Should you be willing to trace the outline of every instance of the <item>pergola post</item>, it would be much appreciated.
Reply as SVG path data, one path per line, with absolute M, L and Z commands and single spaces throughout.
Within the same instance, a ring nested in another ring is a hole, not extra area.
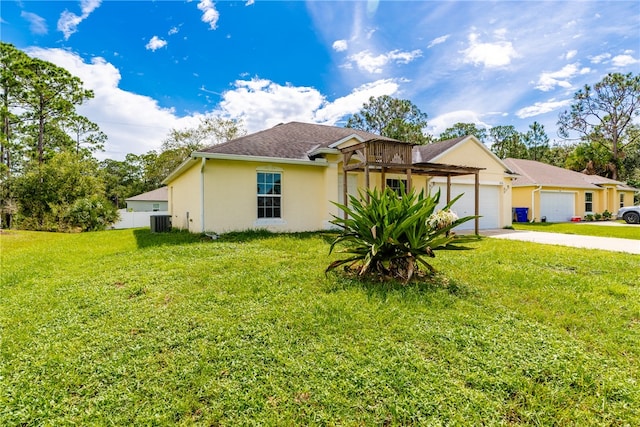
M 446 203 L 449 204 L 451 200 L 451 175 L 448 174 L 447 177 L 447 188 L 446 199 Z
M 343 190 L 342 188 L 343 194 L 343 202 L 344 206 L 348 206 L 348 180 L 347 182 L 348 175 L 343 162 Z M 347 219 L 347 212 L 343 210 L 343 215 L 344 219 Z
M 479 192 L 480 188 L 479 175 L 479 171 L 475 171 L 474 176 L 475 174 L 475 234 L 479 236 Z
M 408 193 L 412 188 L 412 173 L 411 168 L 407 168 L 406 171 L 407 185 L 406 192 Z

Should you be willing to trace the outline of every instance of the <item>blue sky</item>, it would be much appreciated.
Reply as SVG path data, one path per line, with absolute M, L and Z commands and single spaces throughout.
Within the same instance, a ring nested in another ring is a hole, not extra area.
M 640 74 L 640 1 L 587 1 L 539 2 L 535 1 L 455 2 L 429 1 L 239 1 L 25 1 L 1 0 L 0 34 L 3 41 L 70 70 L 95 92 L 95 97 L 78 111 L 97 123 L 110 139 L 101 158 L 123 159 L 126 153 L 140 154 L 159 147 L 171 128 L 194 127 L 200 115 L 212 113 L 241 120 L 249 133 L 294 120 L 343 126 L 347 117 L 358 111 L 370 96 L 388 95 L 410 100 L 428 115 L 429 132 L 436 135 L 456 122 L 472 122 L 481 126 L 512 125 L 524 132 L 533 121 L 542 123 L 551 139 L 556 139 L 557 114 L 569 107 L 574 92 L 585 85 L 598 82 L 609 72 Z

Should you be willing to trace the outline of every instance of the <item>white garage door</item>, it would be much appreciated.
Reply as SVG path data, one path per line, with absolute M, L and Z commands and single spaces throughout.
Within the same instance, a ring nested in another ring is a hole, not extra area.
M 541 192 L 540 201 L 541 217 L 546 217 L 546 222 L 568 222 L 575 213 L 575 193 L 561 192 Z
M 481 215 L 479 222 L 480 229 L 492 229 L 499 228 L 501 207 L 500 198 L 500 186 L 481 185 L 479 197 L 479 215 Z M 451 184 L 451 199 L 460 194 L 465 194 L 452 206 L 452 210 L 460 217 L 475 215 L 475 192 L 474 185 L 468 184 Z M 446 203 L 446 184 L 435 184 L 432 190 L 434 192 L 440 188 L 441 194 L 439 208 L 443 207 Z M 475 226 L 475 221 L 471 220 L 458 227 L 461 230 L 473 230 Z

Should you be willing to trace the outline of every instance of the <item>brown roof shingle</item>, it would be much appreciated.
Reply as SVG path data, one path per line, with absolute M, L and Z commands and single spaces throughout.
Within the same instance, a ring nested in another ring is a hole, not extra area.
M 437 142 L 431 144 L 415 146 L 413 149 L 413 162 L 416 163 L 430 162 L 460 142 L 467 138 L 466 136 L 456 138 Z
M 315 124 L 296 122 L 291 122 L 284 124 L 280 124 L 268 129 L 238 138 L 230 141 L 205 148 L 200 152 L 223 154 L 267 157 L 309 160 L 309 153 L 319 148 L 327 148 L 332 144 L 351 135 L 356 134 L 365 140 L 374 139 L 396 140 L 355 129 Z
M 588 175 L 578 172 L 531 160 L 509 158 L 504 160 L 505 164 L 520 176 L 514 179 L 513 187 L 535 185 L 568 187 L 590 189 L 597 189 L 601 185 L 605 184 L 616 185 L 622 189 L 633 189 L 622 182 L 595 175 Z
M 154 190 L 137 195 L 126 199 L 126 201 L 168 201 L 168 187 L 165 186 Z

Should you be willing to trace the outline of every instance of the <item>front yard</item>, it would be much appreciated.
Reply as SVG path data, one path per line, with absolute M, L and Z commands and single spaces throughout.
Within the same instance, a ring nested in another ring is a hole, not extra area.
M 77 234 L 61 234 L 8 231 L 0 235 L 0 425 L 588 425 L 640 425 L 640 256 L 489 239 L 473 244 L 475 251 L 438 252 L 432 264 L 442 273 L 433 281 L 405 286 L 359 282 L 323 272 L 329 262 L 327 238 L 321 234 L 273 235 L 258 233 L 233 234 L 214 240 L 179 232 L 153 234 L 141 229 Z
M 517 230 L 537 231 L 570 234 L 585 235 L 603 237 L 623 238 L 628 239 L 640 240 L 640 225 L 629 225 L 621 221 L 606 221 L 599 223 L 582 222 L 578 223 L 514 223 L 513 227 Z

